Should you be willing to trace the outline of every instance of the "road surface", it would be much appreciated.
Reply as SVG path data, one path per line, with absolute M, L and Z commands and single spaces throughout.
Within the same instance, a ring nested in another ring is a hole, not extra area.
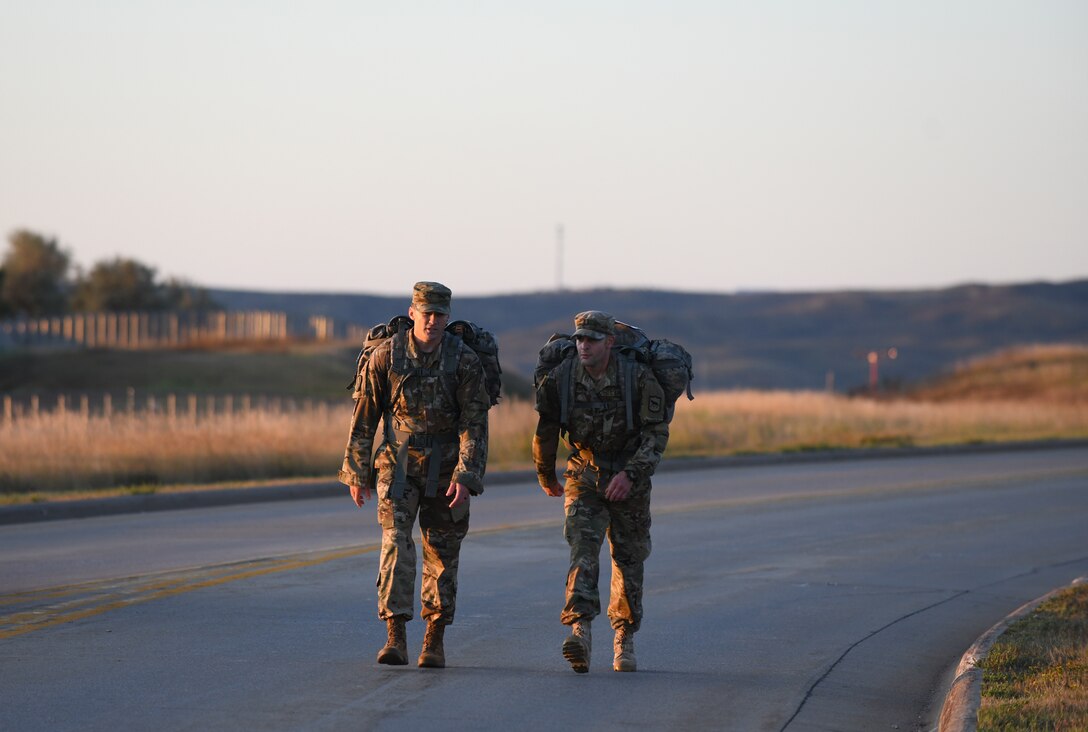
M 595 622 L 592 673 L 574 675 L 558 652 L 566 629 L 558 623 L 568 554 L 561 532 L 561 504 L 530 484 L 495 485 L 472 503 L 472 531 L 463 549 L 457 622 L 446 632 L 447 669 L 380 666 L 373 662 L 385 632 L 374 611 L 378 531 L 371 506 L 358 510 L 345 497 L 0 526 L 0 728 L 16 730 L 197 729 L 328 730 L 549 730 L 572 726 L 588 729 L 840 730 L 931 729 L 958 657 L 982 632 L 1023 603 L 1088 572 L 1088 449 L 1071 449 L 664 472 L 654 479 L 653 553 L 647 564 L 646 618 L 637 639 L 638 673 L 611 672 L 611 636 L 605 618 Z M 409 624 L 410 654 L 418 653 L 423 627 L 418 620 Z

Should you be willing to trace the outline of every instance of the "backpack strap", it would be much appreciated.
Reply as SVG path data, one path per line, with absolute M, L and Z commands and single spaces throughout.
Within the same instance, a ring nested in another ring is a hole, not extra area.
M 634 380 L 634 359 L 624 355 L 619 355 L 619 360 L 617 372 L 620 374 L 621 386 L 624 395 L 625 407 L 625 414 L 627 431 L 631 432 L 634 428 L 633 402 Z
M 394 498 L 404 498 L 407 486 L 406 466 L 409 447 L 425 450 L 428 468 L 424 492 L 424 497 L 431 498 L 436 497 L 438 490 L 438 480 L 440 475 L 444 445 L 459 442 L 459 435 L 455 433 L 440 434 L 414 433 L 394 429 L 397 450 L 396 465 L 393 482 L 390 488 L 389 495 Z
M 574 357 L 567 357 L 555 368 L 560 401 L 560 425 L 563 430 L 569 432 L 568 427 L 570 407 L 573 397 L 573 380 L 572 376 Z

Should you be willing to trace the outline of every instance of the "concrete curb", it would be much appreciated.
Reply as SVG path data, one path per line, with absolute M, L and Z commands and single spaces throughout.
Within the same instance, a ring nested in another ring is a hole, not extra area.
M 1001 635 L 1014 623 L 1032 613 L 1038 606 L 1067 589 L 1088 581 L 1088 577 L 1081 577 L 1064 587 L 1058 588 L 1022 606 L 984 633 L 963 655 L 956 670 L 955 678 L 944 701 L 938 723 L 938 732 L 977 732 L 977 717 L 981 702 L 982 671 L 978 666 L 985 658 Z
M 27 504 L 0 507 L 0 525 L 166 510 L 231 505 L 284 500 L 331 497 L 345 494 L 346 488 L 336 481 L 238 488 L 216 489 Z M 1078 439 L 953 445 L 929 447 L 840 449 L 821 451 L 804 451 L 703 458 L 664 459 L 658 473 L 724 468 L 740 468 L 767 465 L 798 464 L 864 459 L 877 459 L 1088 447 L 1088 439 Z M 530 470 L 489 473 L 485 481 L 487 486 L 526 482 L 536 484 L 535 472 Z

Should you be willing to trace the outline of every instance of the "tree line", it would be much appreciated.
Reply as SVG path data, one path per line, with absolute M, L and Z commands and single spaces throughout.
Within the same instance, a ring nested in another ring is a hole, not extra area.
M 190 310 L 205 311 L 219 308 L 205 290 L 175 278 L 159 281 L 154 268 L 131 258 L 119 257 L 97 262 L 87 271 L 73 264 L 70 252 L 62 248 L 56 239 L 25 229 L 18 229 L 8 236 L 9 247 L 0 263 L 0 317 L 23 315 L 35 317 L 84 312 L 105 312 Z

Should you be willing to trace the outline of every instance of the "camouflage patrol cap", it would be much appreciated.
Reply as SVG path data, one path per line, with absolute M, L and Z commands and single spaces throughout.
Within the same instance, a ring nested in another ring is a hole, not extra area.
M 615 320 L 613 316 L 600 311 L 585 311 L 575 316 L 575 331 L 572 337 L 584 337 L 599 340 L 615 335 Z
M 414 284 L 412 306 L 417 312 L 436 312 L 444 314 L 450 314 L 451 291 L 448 287 L 436 282 L 421 281 Z

